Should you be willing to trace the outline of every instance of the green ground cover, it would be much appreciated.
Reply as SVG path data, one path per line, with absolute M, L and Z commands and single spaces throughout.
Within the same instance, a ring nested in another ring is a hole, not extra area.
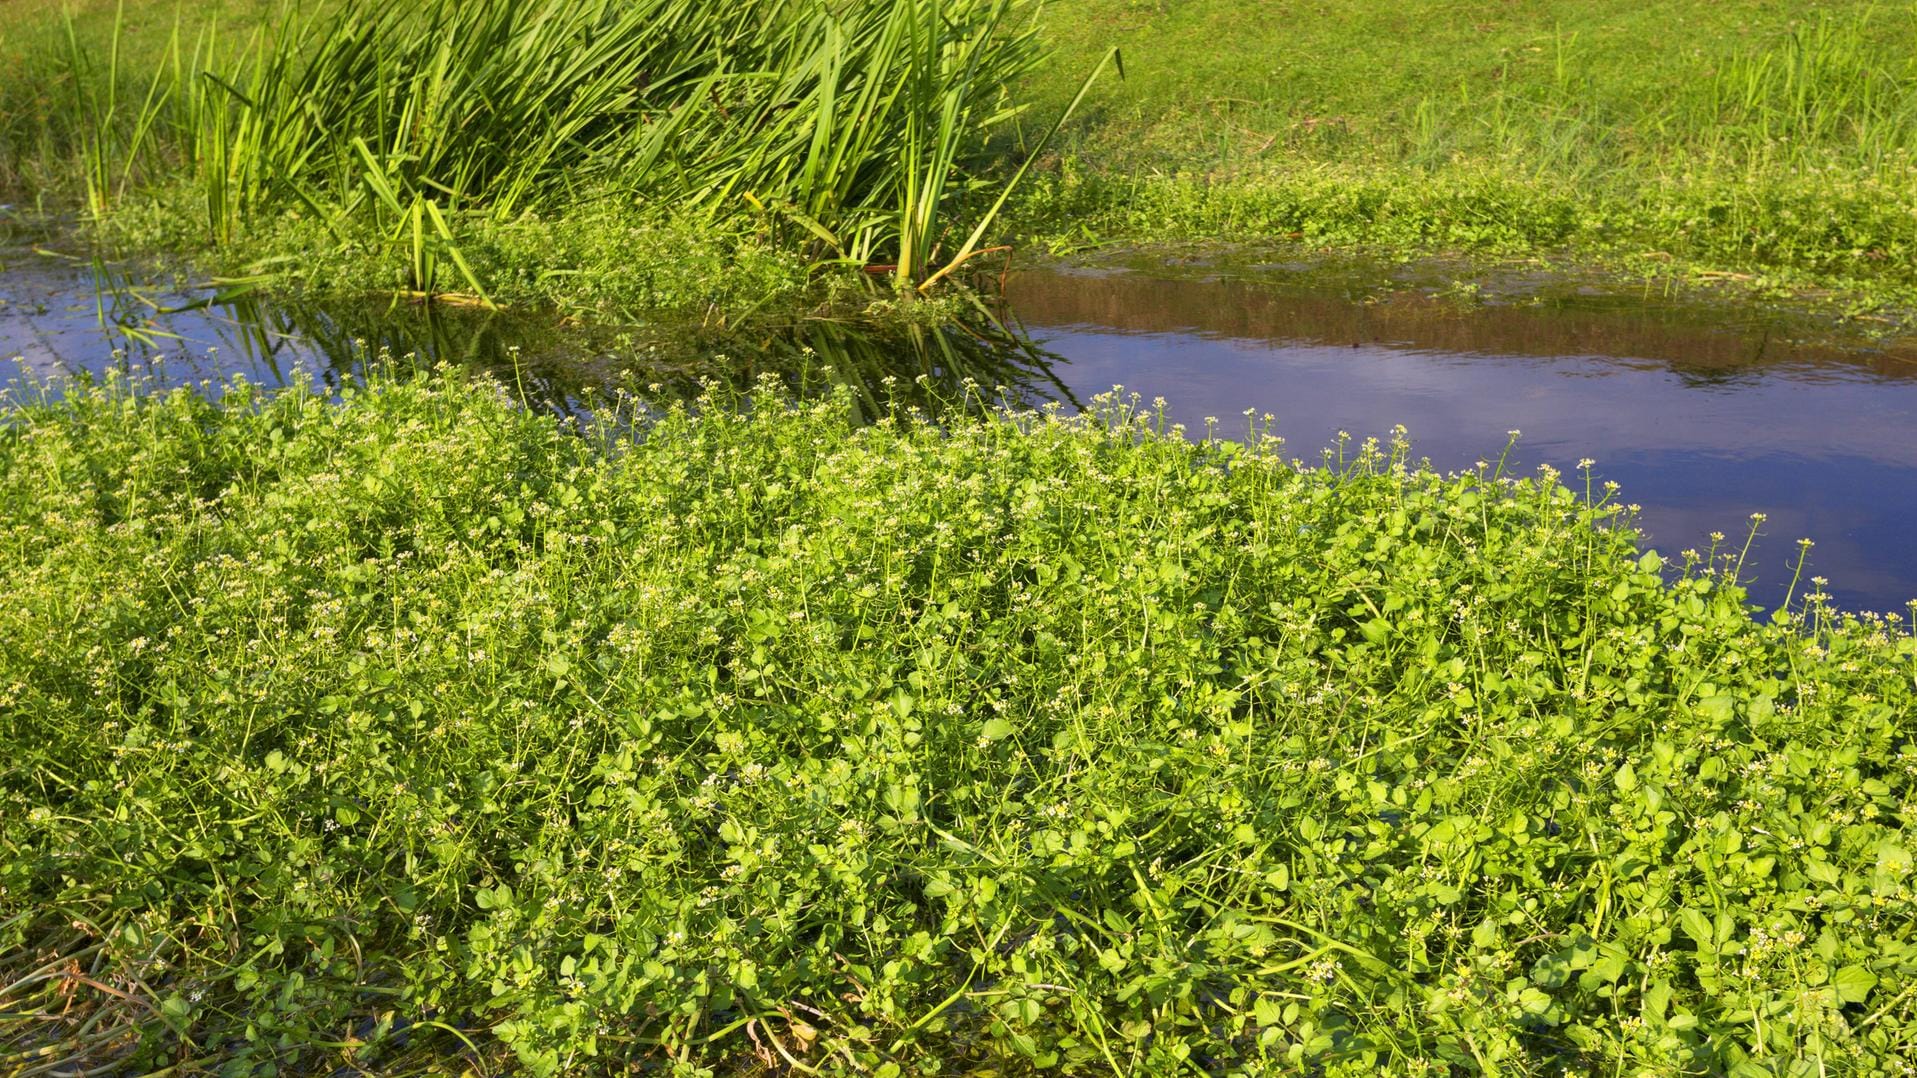
M 1096 87 L 1065 168 L 1031 210 L 1030 228 L 1065 240 L 1294 238 L 1312 245 L 1511 251 L 1565 249 L 1646 270 L 1753 273 L 1784 283 L 1841 285 L 1908 297 L 1917 276 L 1917 10 L 1907 5 L 1696 0 L 1640 6 L 1549 0 L 1488 6 L 1441 2 L 1060 0 L 1043 14 L 1044 39 L 1057 51 L 1030 91 L 1037 102 L 1060 101 L 1073 70 L 1113 43 L 1125 48 L 1128 79 Z
M 1668 568 L 1636 549 L 1627 506 L 1575 475 L 1432 474 L 1402 446 L 1348 445 L 1312 466 L 1287 463 L 1274 440 L 1195 444 L 1137 405 L 1109 398 L 1083 419 L 1031 414 L 852 422 L 847 401 L 705 400 L 580 434 L 498 387 L 447 371 L 323 395 L 232 386 L 221 399 L 114 383 L 8 412 L 0 453 L 0 1071 L 27 1075 L 109 1064 L 192 1073 L 676 1071 L 1203 1073 L 1878 1073 L 1917 1052 L 1912 840 L 1917 645 L 1899 620 L 1832 614 L 1806 581 L 1790 618 L 1755 618 L 1729 579 L 1737 552 Z

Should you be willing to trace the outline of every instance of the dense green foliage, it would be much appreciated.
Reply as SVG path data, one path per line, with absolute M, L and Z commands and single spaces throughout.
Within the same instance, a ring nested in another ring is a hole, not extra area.
M 1244 238 L 1293 236 L 1310 243 L 1517 250 L 1563 247 L 1606 255 L 1655 253 L 1696 269 L 1741 270 L 1819 281 L 1876 282 L 1910 295 L 1917 273 L 1917 10 L 1908 5 L 1747 0 L 1693 0 L 1637 5 L 1545 0 L 1492 5 L 1366 0 L 1059 0 L 1047 9 L 1041 32 L 1055 59 L 1028 90 L 1041 111 L 1070 92 L 1073 69 L 1115 42 L 1126 49 L 1127 79 L 1096 87 L 1071 146 L 1088 189 L 1066 207 L 1034 206 L 1027 228 L 1059 237 L 1079 228 L 1097 238 Z
M 17 0 L 0 10 L 0 202 L 94 206 L 106 237 L 130 250 L 190 249 L 227 272 L 255 269 L 318 286 L 483 290 L 498 299 L 611 312 L 806 303 L 806 284 L 841 260 L 901 265 L 900 278 L 922 280 L 966 246 L 1014 165 L 1035 160 L 1042 178 L 979 243 L 1021 238 L 1064 249 L 1085 242 L 1286 240 L 1321 246 L 1565 255 L 1638 273 L 1754 277 L 1759 287 L 1842 289 L 1846 305 L 1908 307 L 1917 281 L 1917 19 L 1908 5 L 1692 0 L 1636 7 L 1551 0 L 1492 6 L 1370 0 L 1058 0 L 1002 6 L 990 0 L 764 0 L 728 5 L 587 0 L 386 5 L 319 2 L 288 19 L 268 0 L 225 0 L 176 13 L 166 0 L 88 0 L 68 27 L 51 0 Z M 1126 47 L 1126 78 L 1099 81 L 1059 153 L 1031 154 L 1112 44 Z M 671 252 L 683 242 L 718 273 L 675 274 Z M 637 237 L 632 258 L 594 234 Z M 568 62 L 589 41 L 593 65 Z
M 1396 446 L 1348 446 L 1313 467 L 1285 463 L 1275 440 L 1192 444 L 1137 406 L 1109 398 L 1085 419 L 1038 413 L 853 424 L 845 402 L 704 401 L 581 433 L 449 371 L 439 381 L 382 379 L 334 403 L 309 392 L 144 393 L 119 383 L 11 412 L 0 438 L 0 1011 L 44 1017 L 0 1026 L 0 1066 L 114 1058 L 327 1072 L 344 1063 L 390 1073 L 461 1055 L 514 1053 L 532 1072 L 781 1067 L 922 1074 L 986 1066 L 1150 1073 L 1860 1073 L 1913 1055 L 1917 962 L 1911 905 L 1916 644 L 1897 620 L 1833 615 L 1814 592 L 1789 619 L 1756 620 L 1719 561 L 1663 576 L 1606 491 L 1574 493 L 1552 475 L 1432 474 Z
M 952 201 L 978 186 L 970 171 L 986 133 L 1018 114 L 1005 90 L 1037 57 L 1024 0 L 766 0 L 718 5 L 680 0 L 611 3 L 606 0 L 434 0 L 419 4 L 338 3 L 310 15 L 294 4 L 243 39 L 222 33 L 215 22 L 176 31 L 163 47 L 128 55 L 119 21 L 103 36 L 69 20 L 63 50 L 35 64 L 49 77 L 0 86 L 33 105 L 0 105 L 0 174 L 77 187 L 93 220 L 108 220 L 128 203 L 160 205 L 202 243 L 230 247 L 291 215 L 318 223 L 307 243 L 362 253 L 401 271 L 402 288 L 488 290 L 463 251 L 463 236 L 523 218 L 611 202 L 638 219 L 661 216 L 726 223 L 751 218 L 795 250 L 860 266 L 885 257 L 902 284 L 922 285 L 978 247 L 979 238 L 948 221 Z
M 1027 189 L 1017 208 L 1016 228 L 1059 249 L 1121 237 L 1170 243 L 1286 239 L 1315 248 L 1505 256 L 1547 255 L 1575 264 L 1594 263 L 1632 275 L 1746 282 L 1784 296 L 1839 286 L 1846 307 L 1907 311 L 1917 282 L 1915 183 L 1898 184 L 1813 174 L 1757 184 L 1697 177 L 1645 180 L 1642 186 L 1620 187 L 1535 179 L 1476 164 L 1434 173 L 1319 162 L 1242 175 L 1171 174 L 1098 169 L 1071 162 Z

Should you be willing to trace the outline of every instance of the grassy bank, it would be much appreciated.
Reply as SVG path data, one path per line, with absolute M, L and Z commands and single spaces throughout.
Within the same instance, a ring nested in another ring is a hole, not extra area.
M 1543 477 L 1441 476 L 1407 467 L 1402 447 L 1349 446 L 1319 467 L 1284 464 L 1274 443 L 1193 445 L 1119 401 L 1088 417 L 850 423 L 844 401 L 671 409 L 622 433 L 574 433 L 493 386 L 448 375 L 376 382 L 335 404 L 308 393 L 147 396 L 121 383 L 10 412 L 0 442 L 0 743 L 0 1057 L 8 1068 L 87 1062 L 243 1073 L 527 1067 L 532 1073 L 786 1069 L 897 1074 L 1052 1066 L 1081 1073 L 1861 1073 L 1914 1052 L 1910 749 L 1917 648 L 1901 624 L 1829 615 L 1813 593 L 1787 625 L 1753 619 L 1723 575 L 1692 564 L 1670 582 L 1635 548 L 1626 510 Z
M 436 2 L 419 5 L 336 4 L 251 10 L 251 31 L 234 32 L 212 15 L 179 13 L 162 36 L 153 8 L 60 18 L 24 12 L 21 71 L 0 82 L 0 183 L 41 204 L 73 206 L 107 239 L 123 247 L 211 252 L 211 260 L 352 287 L 370 279 L 403 292 L 544 300 L 555 297 L 687 305 L 711 298 L 624 281 L 636 260 L 658 276 L 680 246 L 730 255 L 745 268 L 722 281 L 722 293 L 780 292 L 815 275 L 886 279 L 894 291 L 927 291 L 980 251 L 1000 193 L 1018 170 L 986 179 L 985 137 L 1021 113 L 1006 91 L 1038 58 L 1028 0 L 885 0 L 845 5 L 786 0 L 719 6 L 678 1 L 543 0 L 534 4 Z
M 1840 291 L 1853 306 L 1910 306 L 1917 283 L 1917 18 L 1907 6 L 1688 0 L 1631 11 L 1567 0 L 1464 11 L 1443 3 L 1084 0 L 881 0 L 836 8 L 787 0 L 732 10 L 654 0 L 621 13 L 594 0 L 548 0 L 543 4 L 323 5 L 291 19 L 254 0 L 176 15 L 165 3 L 135 0 L 123 15 L 96 1 L 67 29 L 50 3 L 13 4 L 1 20 L 0 189 L 29 206 L 85 207 L 112 242 L 130 250 L 190 250 L 227 273 L 262 272 L 315 287 L 479 292 L 503 302 L 621 313 L 806 304 L 816 282 L 858 283 L 857 265 L 895 266 L 894 283 L 920 283 L 969 250 L 1004 239 L 1060 250 L 1086 244 L 1229 240 L 1426 253 L 1541 254 L 1643 274 L 1747 280 L 1762 288 Z M 1058 143 L 1032 155 L 1113 43 L 1126 49 L 1126 79 L 1101 79 Z M 1004 221 L 991 220 L 1002 184 L 1027 159 L 1038 166 Z M 590 37 L 599 60 L 587 70 L 564 63 Z M 700 272 L 676 272 L 678 249 Z
M 1065 170 L 1028 218 L 1032 230 L 1060 240 L 1293 238 L 1309 244 L 1506 251 L 1558 249 L 1655 268 L 1763 274 L 1790 285 L 1831 284 L 1910 295 L 1917 273 L 1917 15 L 1907 6 L 1692 0 L 1633 8 L 1560 0 L 1493 6 L 1336 0 L 1314 4 L 1065 0 L 1048 8 L 1042 33 L 1056 55 L 1029 90 L 1038 103 L 1061 101 L 1071 71 L 1094 51 L 1118 44 L 1127 52 L 1127 80 L 1095 87 Z

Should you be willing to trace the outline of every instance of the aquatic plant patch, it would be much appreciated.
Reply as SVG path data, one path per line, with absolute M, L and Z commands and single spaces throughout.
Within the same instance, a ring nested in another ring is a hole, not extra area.
M 0 1063 L 10 1072 L 88 1066 L 232 1073 L 733 1071 L 1171 1073 L 1859 1073 L 1910 1058 L 1917 1030 L 1911 851 L 1917 646 L 1899 618 L 1836 614 L 1813 589 L 1783 617 L 1755 617 L 1718 556 L 1670 567 L 1637 546 L 1626 507 L 1579 477 L 1425 470 L 1403 444 L 1345 444 L 1314 464 L 1293 463 L 1256 420 L 1244 443 L 1192 442 L 1136 401 L 1107 396 L 1085 417 L 1017 411 L 931 423 L 903 408 L 862 426 L 844 397 L 795 403 L 775 390 L 610 416 L 585 430 L 522 406 L 512 391 L 450 372 L 320 393 L 231 385 L 219 399 L 114 382 L 8 411 L 0 451 Z

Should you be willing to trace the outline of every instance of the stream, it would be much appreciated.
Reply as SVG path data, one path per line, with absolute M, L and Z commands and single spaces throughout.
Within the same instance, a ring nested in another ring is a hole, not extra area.
M 1875 340 L 1747 303 L 1710 305 L 1543 276 L 1458 285 L 1424 267 L 1236 262 L 1229 259 L 1036 267 L 1012 273 L 1000 302 L 1012 335 L 962 328 L 871 331 L 843 322 L 810 321 L 748 335 L 683 331 L 655 338 L 636 330 L 562 326 L 547 318 L 441 310 L 376 301 L 308 307 L 201 289 L 156 290 L 98 265 L 18 251 L 0 253 L 0 359 L 35 382 L 134 366 L 170 384 L 217 384 L 236 373 L 271 385 L 310 375 L 335 386 L 381 352 L 494 369 L 563 411 L 597 388 L 619 383 L 692 388 L 702 376 L 745 379 L 770 370 L 799 385 L 850 382 L 875 410 L 885 394 L 913 396 L 916 378 L 947 390 L 966 377 L 1030 404 L 1054 399 L 1072 408 L 1113 387 L 1167 401 L 1171 418 L 1200 433 L 1211 416 L 1225 437 L 1244 433 L 1246 410 L 1270 414 L 1290 453 L 1308 462 L 1340 435 L 1387 438 L 1396 423 L 1408 428 L 1415 452 L 1442 470 L 1468 468 L 1503 451 L 1510 429 L 1523 431 L 1513 458 L 1525 469 L 1549 463 L 1577 483 L 1577 462 L 1594 458 L 1594 479 L 1620 483 L 1622 500 L 1638 504 L 1646 544 L 1666 554 L 1709 547 L 1714 530 L 1741 545 L 1753 513 L 1767 514 L 1744 570 L 1754 602 L 1770 607 L 1783 599 L 1802 537 L 1815 541 L 1807 573 L 1830 578 L 1825 590 L 1845 609 L 1892 611 L 1917 598 L 1917 340 Z

